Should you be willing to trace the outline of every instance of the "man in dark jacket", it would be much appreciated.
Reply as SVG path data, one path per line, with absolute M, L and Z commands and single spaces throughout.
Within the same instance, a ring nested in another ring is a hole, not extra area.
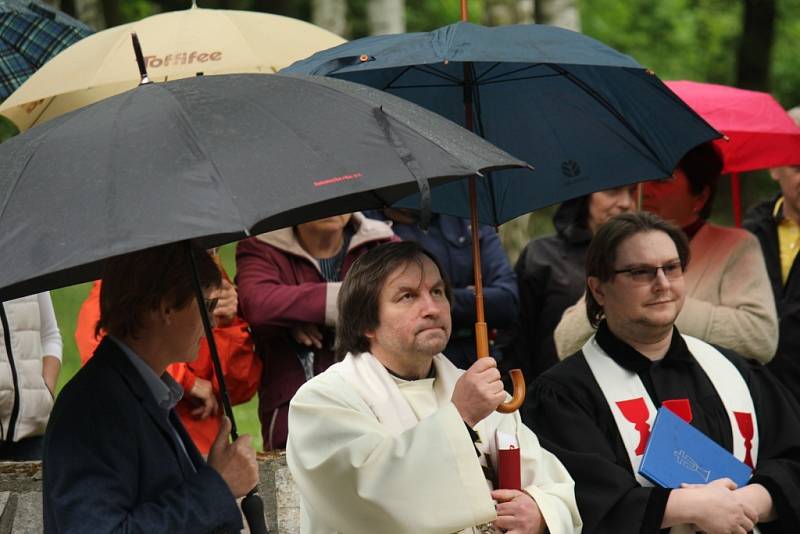
M 165 370 L 170 363 L 192 361 L 197 355 L 203 330 L 200 313 L 211 313 L 217 300 L 209 298 L 212 290 L 220 286 L 220 274 L 212 259 L 201 250 L 196 253 L 198 275 L 206 300 L 198 303 L 193 290 L 191 269 L 184 246 L 177 243 L 108 260 L 100 298 L 100 326 L 108 333 L 91 359 L 64 388 L 56 402 L 45 434 L 43 464 L 43 505 L 45 533 L 98 532 L 239 532 L 243 525 L 235 499 L 243 496 L 257 484 L 257 465 L 249 436 L 240 436 L 235 443 L 227 443 L 231 425 L 227 418 L 205 462 L 173 410 L 183 391 Z
M 748 212 L 744 226 L 759 238 L 773 291 L 779 319 L 779 339 L 777 352 L 773 360 L 767 365 L 800 401 L 800 272 L 800 261 L 797 256 L 800 240 L 800 165 L 771 169 L 770 174 L 779 184 L 782 193 L 770 200 L 761 203 Z M 796 122 L 800 122 L 800 109 L 794 108 L 799 112 Z

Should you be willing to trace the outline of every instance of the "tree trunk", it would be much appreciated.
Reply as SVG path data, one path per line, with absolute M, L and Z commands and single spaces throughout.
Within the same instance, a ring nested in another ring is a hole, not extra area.
M 121 17 L 120 6 L 119 0 L 101 0 L 102 11 L 105 19 L 106 27 L 113 27 L 121 24 L 124 22 Z
M 533 21 L 532 0 L 485 0 L 484 18 L 483 23 L 488 26 L 505 25 L 523 23 L 529 23 Z
M 737 86 L 741 88 L 764 91 L 769 91 L 769 81 L 771 57 L 771 51 L 774 40 L 776 7 L 775 0 L 744 0 L 742 35 L 737 55 Z
M 578 0 L 534 0 L 534 18 L 537 23 L 556 26 L 576 31 L 580 31 L 580 21 L 578 5 Z
M 485 0 L 485 24 L 490 25 L 528 23 L 534 20 L 539 23 L 553 25 L 580 31 L 580 22 L 578 6 L 578 0 Z M 541 211 L 535 216 L 525 214 L 500 226 L 500 236 L 511 263 L 515 262 L 521 250 L 530 239 L 550 231 L 552 227 L 549 220 L 553 209 Z
M 87 24 L 98 31 L 105 29 L 107 25 L 101 0 L 73 0 L 76 18 Z
M 370 35 L 379 35 L 401 33 L 405 32 L 405 0 L 369 0 L 367 6 L 367 21 Z
M 312 23 L 328 30 L 336 34 L 344 37 L 347 29 L 346 25 L 347 5 L 346 0 L 312 0 Z

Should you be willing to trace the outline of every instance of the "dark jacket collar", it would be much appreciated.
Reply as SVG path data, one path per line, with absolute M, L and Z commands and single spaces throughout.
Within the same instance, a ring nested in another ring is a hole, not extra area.
M 158 405 L 152 392 L 137 369 L 133 365 L 128 357 L 116 343 L 105 336 L 98 346 L 89 364 L 106 366 L 121 376 L 122 380 L 126 383 L 134 397 L 139 400 L 143 408 L 171 445 L 178 461 L 185 476 L 190 476 L 204 464 L 202 457 L 173 410 L 166 410 Z M 177 432 L 184 445 L 193 465 L 189 465 L 189 460 L 175 441 L 173 427 Z
M 673 333 L 670 346 L 664 358 L 655 363 L 613 334 L 604 319 L 599 326 L 596 335 L 596 341 L 608 356 L 625 369 L 638 373 L 646 370 L 656 363 L 667 366 L 686 364 L 694 361 L 685 342 L 675 326 L 673 326 Z
M 575 245 L 584 244 L 590 242 L 592 238 L 591 232 L 586 225 L 586 214 L 588 197 L 579 197 L 579 198 L 568 200 L 561 204 L 553 216 L 553 224 L 557 234 L 568 243 Z

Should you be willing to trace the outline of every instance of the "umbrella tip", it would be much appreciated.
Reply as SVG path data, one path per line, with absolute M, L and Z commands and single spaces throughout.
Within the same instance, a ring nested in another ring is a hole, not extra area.
M 730 139 L 727 135 L 723 134 L 722 139 L 727 142 L 731 141 L 730 140 Z
M 149 79 L 146 69 L 146 65 L 137 34 L 134 31 L 131 35 L 132 43 L 134 50 L 135 55 L 141 78 L 139 85 L 142 85 L 152 83 Z

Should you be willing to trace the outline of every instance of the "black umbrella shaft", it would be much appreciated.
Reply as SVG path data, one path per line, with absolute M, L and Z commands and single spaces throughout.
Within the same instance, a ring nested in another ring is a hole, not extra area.
M 204 305 L 205 297 L 203 293 L 199 278 L 195 259 L 190 241 L 186 240 L 186 247 L 192 269 L 192 276 L 195 293 L 199 308 L 214 370 L 218 381 L 223 408 L 225 413 L 230 420 L 231 424 L 231 437 L 234 442 L 238 437 L 238 433 L 231 404 L 228 393 L 218 352 L 214 337 L 210 319 Z
M 238 435 L 231 403 L 229 397 L 218 352 L 215 341 L 210 320 L 204 304 L 205 298 L 200 284 L 198 272 L 191 242 L 187 240 L 186 245 L 192 269 L 193 283 L 211 357 L 220 388 L 220 393 L 224 410 L 231 423 L 230 437 L 234 441 L 238 440 Z M 242 501 L 241 506 L 249 527 L 250 532 L 254 534 L 266 534 L 270 531 L 266 526 L 263 509 L 263 502 L 258 493 L 258 486 L 249 492 Z
M 136 33 L 131 33 L 132 44 L 136 60 L 139 70 L 141 79 L 139 85 L 151 83 L 148 77 L 146 69 L 146 65 L 138 37 Z

